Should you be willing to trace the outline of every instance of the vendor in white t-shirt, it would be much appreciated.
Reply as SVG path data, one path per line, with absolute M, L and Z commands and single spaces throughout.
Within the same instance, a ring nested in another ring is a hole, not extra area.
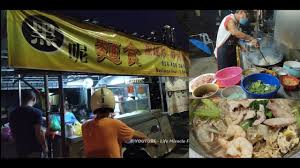
M 215 56 L 217 59 L 218 68 L 219 70 L 224 68 L 233 66 L 237 66 L 236 47 L 238 44 L 239 39 L 242 39 L 248 41 L 257 48 L 259 48 L 259 45 L 256 39 L 244 33 L 239 30 L 239 24 L 244 25 L 248 22 L 248 12 L 245 10 L 237 10 L 234 14 L 230 14 L 225 17 L 224 18 L 221 23 L 218 30 L 216 45 L 216 48 L 214 52 Z

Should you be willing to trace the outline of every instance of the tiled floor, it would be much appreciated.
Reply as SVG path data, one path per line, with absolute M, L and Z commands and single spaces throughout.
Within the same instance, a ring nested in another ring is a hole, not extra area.
M 215 73 L 217 71 L 217 67 L 216 60 L 215 58 L 211 56 L 212 57 L 205 57 L 197 56 L 193 56 L 191 59 L 192 64 L 190 68 L 189 69 L 189 78 L 191 79 L 196 77 L 202 74 L 209 73 Z

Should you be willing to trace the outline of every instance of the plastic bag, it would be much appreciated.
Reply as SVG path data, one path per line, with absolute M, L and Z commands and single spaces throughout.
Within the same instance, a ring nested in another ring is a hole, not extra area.
M 57 117 L 55 116 L 53 116 L 51 122 L 50 129 L 53 131 L 60 131 L 61 129 L 60 123 Z
M 78 122 L 75 122 L 73 126 L 74 130 L 74 134 L 77 136 L 82 136 L 82 132 L 81 128 L 82 124 Z

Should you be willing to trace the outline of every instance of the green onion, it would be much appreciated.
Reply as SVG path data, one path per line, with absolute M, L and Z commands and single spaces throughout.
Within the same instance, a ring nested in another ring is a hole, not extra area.
M 252 125 L 254 121 L 254 119 L 249 119 L 247 120 L 246 120 L 240 123 L 240 126 L 245 130 L 252 126 Z

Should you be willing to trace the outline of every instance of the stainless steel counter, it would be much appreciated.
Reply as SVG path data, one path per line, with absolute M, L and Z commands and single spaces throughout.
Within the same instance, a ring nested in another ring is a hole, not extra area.
M 170 140 L 174 139 L 174 137 L 170 123 L 166 114 L 162 114 L 161 111 L 158 111 L 154 113 L 147 112 L 143 113 L 137 113 L 134 115 L 128 115 L 118 119 L 124 122 L 129 126 L 136 130 L 140 131 L 144 133 L 149 137 L 156 140 L 160 141 L 165 139 Z M 66 137 L 67 151 L 68 157 L 75 158 L 84 157 L 83 152 L 83 144 L 81 136 L 72 136 L 70 137 Z M 145 147 L 152 157 L 159 157 L 164 155 L 168 153 L 174 149 L 176 145 L 175 143 L 158 143 L 159 147 L 157 148 L 151 146 Z M 60 133 L 57 133 L 57 135 L 53 142 L 53 147 L 55 151 L 54 153 L 54 157 L 61 157 L 61 140 Z M 157 125 L 160 127 L 160 131 L 155 133 L 151 133 L 151 127 Z

